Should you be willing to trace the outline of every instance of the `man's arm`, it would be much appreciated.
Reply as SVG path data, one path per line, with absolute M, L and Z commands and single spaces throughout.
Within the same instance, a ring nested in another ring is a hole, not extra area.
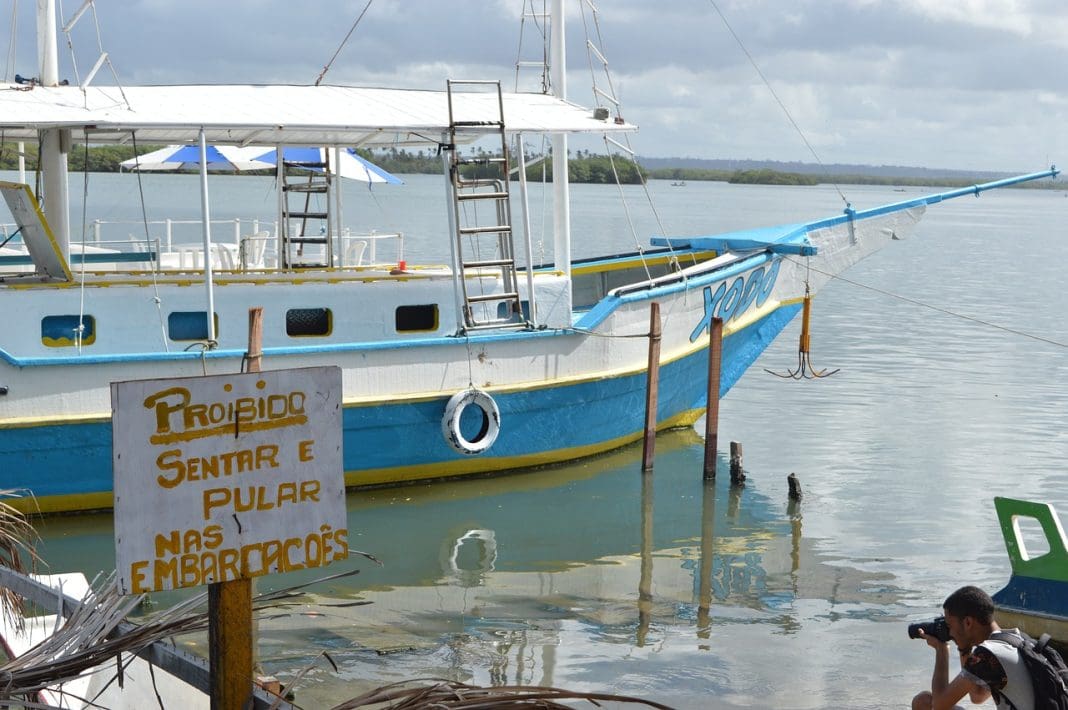
M 986 698 L 976 701 L 976 694 L 985 689 L 959 674 L 950 681 L 949 676 L 949 647 L 947 643 L 943 643 L 924 634 L 928 643 L 935 651 L 935 662 L 931 685 L 932 693 L 932 710 L 951 710 L 959 700 L 968 694 L 972 702 L 983 702 Z

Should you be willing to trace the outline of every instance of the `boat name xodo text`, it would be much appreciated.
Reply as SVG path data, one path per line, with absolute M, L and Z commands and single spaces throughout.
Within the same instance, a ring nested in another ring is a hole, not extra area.
M 690 335 L 690 341 L 694 342 L 705 332 L 710 330 L 713 318 L 717 317 L 726 322 L 734 318 L 738 318 L 754 305 L 759 308 L 765 303 L 773 291 L 779 271 L 781 260 L 776 258 L 766 270 L 764 265 L 744 275 L 721 282 L 714 292 L 711 285 L 704 287 L 703 291 L 704 303 L 704 313 L 701 319 Z
M 340 406 L 333 399 L 327 407 L 318 406 L 329 398 L 298 379 L 287 384 L 278 372 L 158 382 L 159 389 L 141 389 L 138 429 L 140 465 L 129 466 L 137 473 L 136 485 L 121 490 L 116 472 L 116 513 L 124 496 L 141 499 L 140 525 L 128 527 L 132 551 L 125 558 L 124 592 L 135 593 L 192 586 L 321 566 L 348 557 L 348 544 L 340 461 Z

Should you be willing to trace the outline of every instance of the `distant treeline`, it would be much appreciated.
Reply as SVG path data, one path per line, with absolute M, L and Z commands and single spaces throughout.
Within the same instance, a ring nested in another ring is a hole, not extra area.
M 640 184 L 643 179 L 659 179 L 677 181 L 715 181 L 739 184 L 794 185 L 837 184 L 905 186 L 962 187 L 988 181 L 988 177 L 977 179 L 836 174 L 820 175 L 767 169 L 727 170 L 695 168 L 663 167 L 650 170 L 643 168 L 633 160 L 619 155 L 609 156 L 592 154 L 588 151 L 578 151 L 569 161 L 569 179 L 576 183 L 615 184 L 617 180 L 624 184 Z M 394 148 L 376 151 L 357 149 L 359 154 L 389 172 L 400 174 L 441 174 L 442 165 L 440 156 L 433 150 L 408 151 Z M 87 162 L 89 172 L 119 172 L 119 163 L 135 156 L 135 151 L 132 145 L 101 145 L 88 147 L 78 146 L 69 153 L 68 163 L 71 172 L 83 172 Z M 527 180 L 551 182 L 551 170 L 547 162 L 537 160 L 538 156 L 528 157 Z M 18 166 L 17 143 L 2 143 L 0 147 L 0 170 L 15 170 Z M 1021 184 L 1015 187 L 1038 189 L 1064 189 L 1063 185 L 1051 180 L 1040 180 Z M 37 170 L 37 144 L 26 144 L 26 170 Z M 468 165 L 461 168 L 466 178 L 477 177 L 488 168 L 476 165 Z M 143 154 L 165 146 L 153 144 L 138 146 L 137 153 Z M 478 151 L 475 157 L 492 157 L 491 153 Z
M 621 184 L 640 184 L 643 178 L 648 179 L 649 173 L 632 160 L 618 155 L 610 156 L 593 154 L 587 151 L 578 151 L 569 161 L 569 181 L 577 183 L 616 184 L 616 174 Z M 421 151 L 412 154 L 404 150 L 391 149 L 363 156 L 388 171 L 394 173 L 409 173 L 440 174 L 442 170 L 441 158 L 434 151 Z M 552 182 L 551 168 L 547 162 L 539 160 L 540 156 L 527 156 L 527 179 L 531 181 Z M 465 165 L 460 170 L 466 178 L 482 177 L 494 173 L 495 168 L 489 166 Z M 496 154 L 480 150 L 467 157 L 480 158 L 493 158 Z
M 650 178 L 676 181 L 716 181 L 740 184 L 797 185 L 833 184 L 844 185 L 867 185 L 944 187 L 949 188 L 969 186 L 989 181 L 989 176 L 975 179 L 834 174 L 822 175 L 806 174 L 765 169 L 739 170 L 725 170 L 690 168 L 660 168 L 647 171 Z M 1065 189 L 1065 185 L 1051 180 L 1039 180 L 1012 186 L 1027 189 Z
M 88 155 L 88 172 L 118 172 L 121 161 L 134 157 L 135 153 L 133 146 L 123 145 L 106 145 L 102 146 L 90 146 L 87 152 L 83 146 L 75 146 L 68 155 L 68 166 L 71 171 L 84 172 Z M 0 143 L 0 170 L 18 170 L 18 150 L 17 143 Z M 38 145 L 34 143 L 26 143 L 25 148 L 25 158 L 26 170 L 34 172 L 37 168 Z M 139 152 L 143 153 L 162 148 L 161 144 L 160 145 L 139 146 Z

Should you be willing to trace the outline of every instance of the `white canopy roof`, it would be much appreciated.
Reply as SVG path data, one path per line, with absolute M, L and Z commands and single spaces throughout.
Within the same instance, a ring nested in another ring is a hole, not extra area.
M 418 145 L 437 144 L 450 121 L 446 92 L 440 91 L 322 86 L 199 85 L 132 87 L 47 87 L 0 83 L 0 128 L 5 140 L 35 140 L 39 128 L 72 128 L 74 139 L 100 143 L 128 143 L 133 130 L 139 143 L 189 143 L 197 140 L 200 128 L 204 127 L 208 143 L 328 146 Z M 594 112 L 548 95 L 507 93 L 503 95 L 506 130 L 510 133 L 596 133 L 637 130 L 634 125 L 594 117 Z M 454 117 L 459 121 L 496 121 L 499 115 L 496 92 L 461 93 L 453 92 Z M 485 126 L 464 128 L 472 141 L 492 128 Z

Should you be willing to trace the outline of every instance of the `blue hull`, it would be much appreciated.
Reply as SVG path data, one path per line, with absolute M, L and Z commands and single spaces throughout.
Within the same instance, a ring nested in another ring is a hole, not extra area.
M 345 407 L 343 414 L 344 442 L 343 460 L 347 486 L 371 485 L 456 476 L 548 464 L 603 452 L 638 439 L 643 425 L 646 374 L 638 374 L 515 391 L 491 392 L 501 411 L 501 434 L 489 452 L 480 456 L 463 456 L 448 446 L 441 433 L 442 410 L 450 392 L 438 399 Z M 17 506 L 48 512 L 97 509 L 111 507 L 112 477 L 111 421 L 91 421 L 0 429 L 0 488 L 29 492 L 37 503 Z M 701 349 L 661 366 L 657 421 L 661 428 L 692 423 L 706 409 L 707 350 Z M 800 305 L 784 306 L 724 340 L 721 394 L 725 394 L 798 312 Z

